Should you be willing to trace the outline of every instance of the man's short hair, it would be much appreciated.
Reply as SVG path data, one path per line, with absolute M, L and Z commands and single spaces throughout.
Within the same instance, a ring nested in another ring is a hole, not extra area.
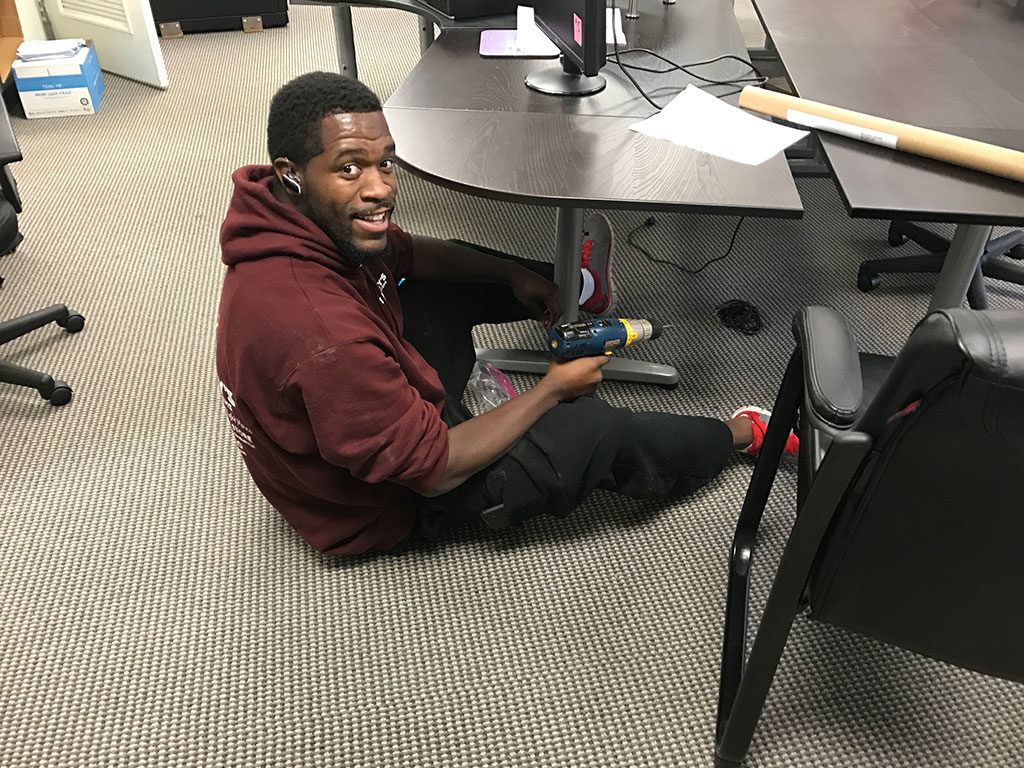
M 333 114 L 374 112 L 383 110 L 379 99 L 364 83 L 336 73 L 313 72 L 295 78 L 280 88 L 272 99 L 269 112 L 267 135 L 268 150 L 272 161 L 283 156 L 300 166 L 305 166 L 310 159 L 323 151 L 321 136 L 321 123 L 324 118 Z

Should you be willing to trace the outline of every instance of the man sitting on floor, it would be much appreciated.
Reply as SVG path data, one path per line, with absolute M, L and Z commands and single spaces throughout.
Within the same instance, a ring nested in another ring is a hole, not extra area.
M 607 356 L 553 362 L 535 387 L 479 416 L 471 417 L 460 402 L 474 363 L 473 325 L 536 318 L 549 327 L 563 314 L 552 266 L 407 233 L 390 222 L 396 199 L 395 148 L 378 98 L 359 81 L 318 71 L 283 85 L 271 102 L 268 127 L 269 166 L 246 166 L 233 173 L 234 193 L 221 232 L 223 259 L 227 266 L 218 315 L 216 362 L 231 425 L 251 476 L 267 499 L 313 548 L 332 555 L 393 549 L 485 515 L 488 524 L 497 529 L 540 513 L 565 516 L 597 487 L 639 498 L 676 498 L 706 484 L 720 472 L 734 447 L 755 453 L 764 434 L 766 413 L 749 410 L 729 420 L 617 409 L 594 397 Z M 597 314 L 609 312 L 614 302 L 610 281 L 610 239 L 603 217 L 596 217 L 585 248 L 581 310 Z

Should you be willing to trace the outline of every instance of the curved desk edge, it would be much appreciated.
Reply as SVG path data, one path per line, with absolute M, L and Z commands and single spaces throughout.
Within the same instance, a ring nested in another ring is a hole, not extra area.
M 399 162 L 405 170 L 431 183 L 474 196 L 529 205 L 695 213 L 796 219 L 803 216 L 803 205 L 782 152 L 759 166 L 750 166 L 707 155 L 627 130 L 634 118 L 579 116 L 384 106 L 384 113 L 396 143 Z M 567 151 L 556 138 L 545 147 L 524 134 L 524 124 L 542 134 L 549 128 L 565 128 L 569 120 L 577 133 L 589 131 L 595 142 L 592 152 Z M 614 174 L 605 169 L 604 178 L 614 176 L 616 187 L 564 180 L 586 176 L 591 164 L 612 163 Z M 785 176 L 789 183 L 771 198 L 763 194 L 768 180 Z M 522 173 L 520 163 L 502 165 L 499 158 L 524 156 L 534 172 Z M 749 187 L 749 198 L 714 193 L 716 188 Z M 478 158 L 475 162 L 440 161 L 438 156 L 453 157 L 461 153 Z M 683 174 L 690 174 L 686 197 L 676 184 Z M 496 152 L 494 162 L 481 162 L 475 152 Z M 419 146 L 417 135 L 429 135 L 429 146 Z M 616 168 L 616 152 L 622 152 L 626 159 L 619 160 Z M 452 152 L 438 151 L 448 142 Z M 489 133 L 478 131 L 485 124 Z

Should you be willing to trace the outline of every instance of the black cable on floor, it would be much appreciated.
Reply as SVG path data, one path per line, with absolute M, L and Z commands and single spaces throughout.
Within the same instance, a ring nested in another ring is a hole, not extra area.
M 728 247 L 724 253 L 709 260 L 696 269 L 687 268 L 675 262 L 658 258 L 652 255 L 649 251 L 634 240 L 635 234 L 642 228 L 655 225 L 657 221 L 654 216 L 650 216 L 634 228 L 627 234 L 626 243 L 639 251 L 647 258 L 653 262 L 673 267 L 689 275 L 697 275 L 710 265 L 726 258 L 731 252 L 735 243 L 739 229 L 746 217 L 740 217 L 732 234 Z
M 763 323 L 758 310 L 755 306 L 741 299 L 731 299 L 715 308 L 720 320 L 724 326 L 738 330 L 746 335 L 755 335 L 762 329 Z
M 720 320 L 724 326 L 735 329 L 746 335 L 755 335 L 763 328 L 763 322 L 758 310 L 753 304 L 741 299 L 731 299 L 715 308 Z M 650 261 L 675 268 L 689 275 L 697 275 L 710 265 L 726 258 L 731 252 L 735 244 L 740 227 L 746 218 L 741 216 L 732 233 L 729 244 L 724 253 L 710 259 L 696 269 L 690 269 L 672 261 L 656 257 L 635 241 L 635 234 L 643 228 L 655 225 L 657 221 L 654 216 L 650 216 L 628 232 L 626 239 L 627 244 L 639 251 Z

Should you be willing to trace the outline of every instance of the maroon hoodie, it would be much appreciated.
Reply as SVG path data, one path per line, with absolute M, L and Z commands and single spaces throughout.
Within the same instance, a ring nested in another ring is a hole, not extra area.
M 413 494 L 433 488 L 447 465 L 448 429 L 439 416 L 445 394 L 436 373 L 402 336 L 402 313 L 396 289 L 397 281 L 411 269 L 411 237 L 393 224 L 389 230 L 390 254 L 381 262 L 354 268 L 341 261 L 329 237 L 295 208 L 277 200 L 270 190 L 271 166 L 247 166 L 233 173 L 234 193 L 220 234 L 224 262 L 228 265 L 221 296 L 216 337 L 216 366 L 232 429 L 250 474 L 265 497 L 312 547 L 329 554 L 351 554 L 393 547 L 409 533 L 414 521 Z

